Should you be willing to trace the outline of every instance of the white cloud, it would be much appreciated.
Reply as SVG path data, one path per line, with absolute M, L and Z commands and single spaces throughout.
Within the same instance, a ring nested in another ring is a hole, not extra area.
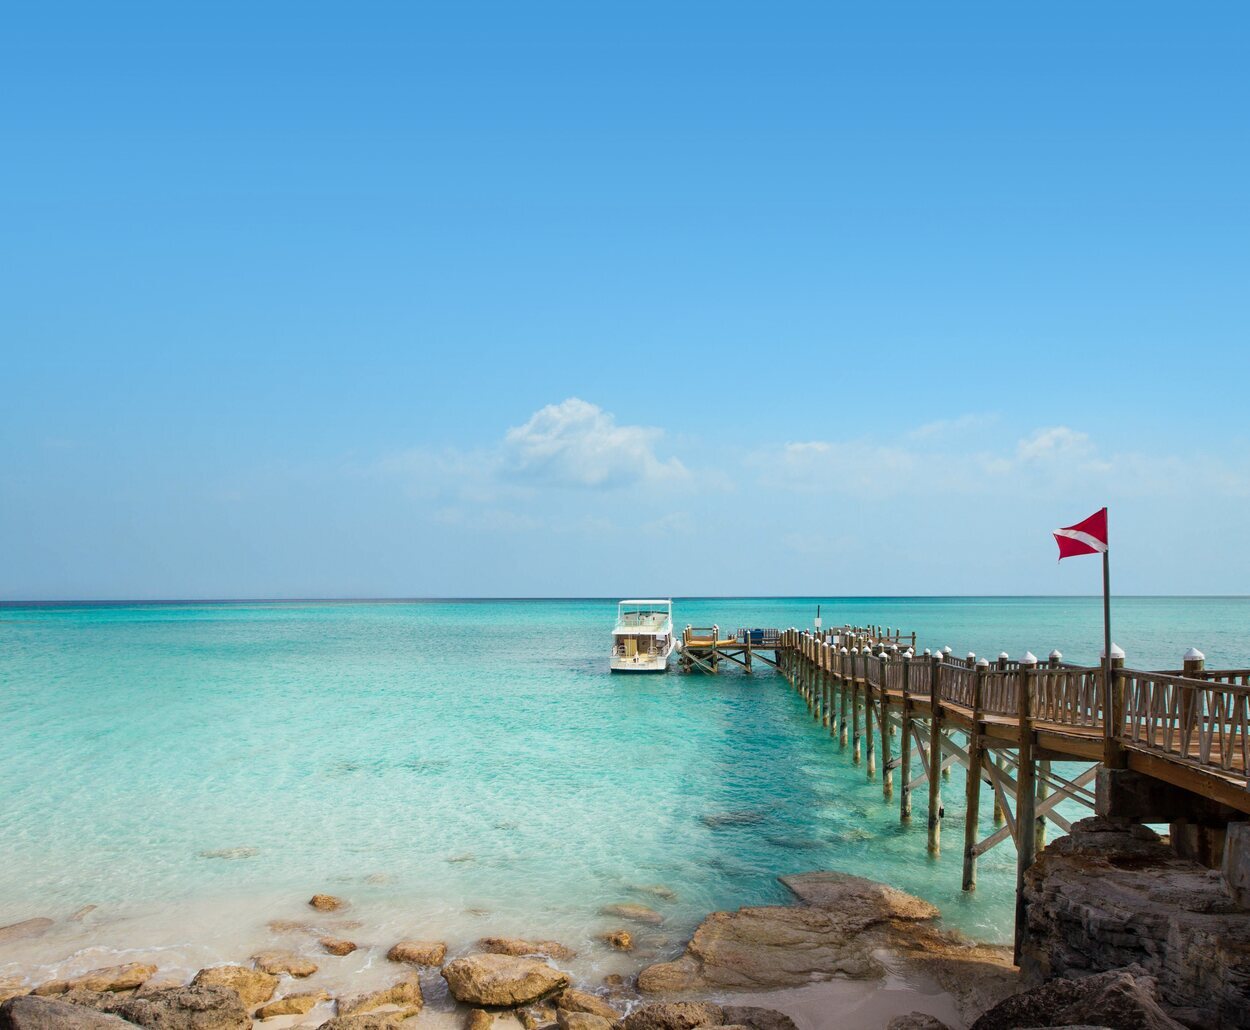
M 509 429 L 505 437 L 505 466 L 516 475 L 539 482 L 564 486 L 598 488 L 621 486 L 642 482 L 669 482 L 689 477 L 686 468 L 677 458 L 660 459 L 654 450 L 664 432 L 657 428 L 617 424 L 614 416 L 591 403 L 574 397 L 560 403 L 548 405 L 535 413 L 524 425 Z

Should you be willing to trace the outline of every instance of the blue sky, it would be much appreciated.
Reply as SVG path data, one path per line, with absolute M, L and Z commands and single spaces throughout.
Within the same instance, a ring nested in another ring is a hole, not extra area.
M 0 43 L 0 348 L 0 598 L 303 596 L 1075 593 L 1099 589 L 1096 561 L 1056 563 L 1049 530 L 1110 504 L 1116 586 L 1129 593 L 1243 593 L 1250 590 L 1250 437 L 1245 398 L 1250 369 L 1250 9 L 1242 4 L 709 4 L 41 5 L 9 10 Z

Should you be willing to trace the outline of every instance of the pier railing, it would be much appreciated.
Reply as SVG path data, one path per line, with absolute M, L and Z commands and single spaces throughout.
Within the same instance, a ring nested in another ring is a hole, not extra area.
M 1124 749 L 1156 757 L 1192 771 L 1196 776 L 1176 778 L 1192 789 L 1201 790 L 1200 776 L 1209 775 L 1250 794 L 1250 669 L 1206 670 L 1201 658 L 1188 659 L 1184 671 L 1149 672 L 1123 668 L 1123 659 L 1114 660 L 1112 690 L 1106 691 L 1104 668 L 1066 664 L 1057 655 L 1044 664 L 1034 659 L 954 659 L 948 654 L 915 656 L 907 645 L 915 636 L 898 631 L 848 626 L 818 634 L 791 629 L 779 632 L 780 647 L 796 653 L 833 677 L 885 694 L 942 707 L 966 718 L 1013 723 L 1023 721 L 1030 731 L 1087 741 L 1099 738 L 1110 743 L 1112 752 Z M 1108 725 L 1105 709 L 1109 701 L 1115 714 Z

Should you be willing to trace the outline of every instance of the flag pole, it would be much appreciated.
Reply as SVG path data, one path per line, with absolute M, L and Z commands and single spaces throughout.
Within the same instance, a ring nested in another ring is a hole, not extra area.
M 1118 718 L 1115 684 L 1115 669 L 1113 664 L 1110 613 L 1109 558 L 1109 531 L 1106 536 L 1108 542 L 1102 553 L 1103 561 L 1104 664 L 1104 723 L 1105 735 L 1104 762 L 1109 767 L 1116 767 L 1118 763 Z

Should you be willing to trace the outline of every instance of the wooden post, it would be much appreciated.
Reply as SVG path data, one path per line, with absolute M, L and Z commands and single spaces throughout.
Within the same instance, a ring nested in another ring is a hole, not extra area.
M 1037 661 L 1029 652 L 1022 658 L 1018 669 L 1017 706 L 1019 714 L 1018 758 L 1015 820 L 1017 841 L 1017 870 L 1015 936 L 1015 960 L 1019 962 L 1025 927 L 1024 875 L 1036 858 L 1036 766 L 1034 756 L 1032 717 L 1032 697 Z
M 1123 678 L 1119 675 L 1125 664 L 1125 653 L 1112 642 L 1110 646 L 1110 653 L 1103 656 L 1103 674 L 1110 684 L 1105 690 L 1104 729 L 1104 764 L 1109 768 L 1125 768 L 1125 757 L 1120 738 L 1124 730 L 1123 699 Z
M 858 648 L 853 648 L 851 668 L 852 674 L 851 684 L 852 692 L 851 706 L 853 741 L 853 764 L 860 765 L 862 753 L 859 696 L 859 680 L 856 674 L 858 670 L 859 660 Z
M 996 789 L 992 796 L 993 803 L 992 816 L 993 824 L 997 827 L 1002 825 L 1005 819 L 1001 801 L 1001 793 Z M 996 771 L 997 782 L 1001 782 L 1004 766 L 1003 757 L 1001 751 L 995 750 L 992 755 Z M 996 662 L 996 669 L 1001 672 L 1005 672 L 1009 657 L 1006 652 L 1001 652 Z
M 982 774 L 983 743 L 980 729 L 982 677 L 989 661 L 983 659 L 975 665 L 973 680 L 971 726 L 968 742 L 968 762 L 966 796 L 965 833 L 962 890 L 973 892 L 976 888 L 977 862 L 976 849 L 979 825 L 979 803 Z M 975 656 L 970 654 L 969 661 L 975 661 Z
M 884 651 L 879 660 L 879 691 L 877 716 L 881 740 L 881 754 L 880 758 L 882 775 L 883 797 L 888 800 L 893 796 L 894 770 L 891 758 L 889 702 L 886 686 L 887 665 L 888 659 Z
M 912 651 L 905 651 L 902 656 L 902 707 L 900 715 L 900 760 L 899 764 L 900 800 L 900 821 L 904 823 L 910 822 L 912 811 L 911 786 L 912 718 L 909 691 L 910 668 L 912 660 Z
M 874 704 L 873 689 L 869 681 L 869 662 L 875 660 L 870 656 L 866 656 L 864 663 L 864 720 L 866 743 L 866 773 L 868 779 L 874 779 L 876 770 L 876 763 L 875 738 L 873 730 Z
M 940 854 L 941 824 L 943 814 L 941 794 L 942 746 L 942 720 L 941 687 L 942 656 L 940 651 L 932 657 L 930 705 L 931 712 L 929 745 L 928 788 L 928 852 L 935 857 Z
M 838 735 L 840 749 L 845 749 L 848 743 L 848 710 L 849 690 L 848 667 L 853 675 L 853 667 L 850 660 L 850 654 L 844 645 L 840 650 L 839 716 Z

